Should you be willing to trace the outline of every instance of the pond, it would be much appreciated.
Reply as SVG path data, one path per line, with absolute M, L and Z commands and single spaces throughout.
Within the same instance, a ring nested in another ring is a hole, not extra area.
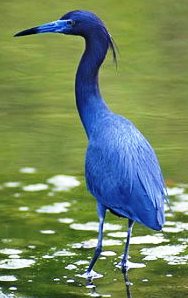
M 0 297 L 43 297 L 47 298 L 72 297 L 188 297 L 188 177 L 187 173 L 188 157 L 188 119 L 187 58 L 188 38 L 187 34 L 188 14 L 186 1 L 177 2 L 173 0 L 161 1 L 98 1 L 47 1 L 10 1 L 1 2 L 1 8 L 0 88 L 1 114 L 0 135 L 1 139 L 0 154 L 1 177 L 0 182 L 0 206 L 1 210 L 0 223 Z M 15 32 L 56 19 L 68 11 L 79 8 L 95 11 L 105 22 L 119 47 L 118 66 L 116 71 L 110 52 L 100 74 L 101 91 L 104 97 L 112 110 L 125 116 L 134 122 L 149 140 L 157 153 L 168 188 L 172 211 L 166 207 L 166 223 L 162 232 L 155 232 L 138 224 L 134 226 L 130 250 L 129 286 L 117 265 L 123 252 L 126 235 L 127 222 L 109 213 L 107 215 L 104 236 L 104 247 L 103 252 L 95 267 L 100 276 L 88 285 L 82 276 L 93 254 L 97 235 L 97 218 L 95 201 L 87 191 L 84 179 L 84 157 L 87 140 L 75 107 L 74 94 L 74 78 L 77 65 L 84 46 L 82 38 L 70 36 L 51 35 L 33 36 L 17 39 L 12 37 Z

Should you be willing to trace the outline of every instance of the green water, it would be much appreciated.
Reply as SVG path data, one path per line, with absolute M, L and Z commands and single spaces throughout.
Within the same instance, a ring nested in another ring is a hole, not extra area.
M 148 235 L 154 236 L 148 242 L 143 238 L 135 239 L 131 246 L 131 262 L 145 264 L 144 268 L 130 269 L 129 278 L 133 284 L 130 288 L 133 297 L 188 297 L 188 259 L 187 255 L 188 207 L 188 177 L 187 173 L 188 157 L 187 153 L 188 141 L 188 91 L 187 87 L 188 75 L 188 11 L 187 0 L 145 1 L 97 1 L 6 1 L 2 0 L 0 9 L 1 15 L 0 37 L 1 41 L 0 54 L 0 137 L 1 141 L 0 154 L 1 179 L 0 184 L 0 206 L 1 210 L 0 223 L 0 297 L 28 297 L 83 297 L 89 294 L 95 297 L 126 297 L 126 289 L 123 277 L 119 269 L 115 267 L 123 250 L 123 239 L 116 232 L 125 231 L 126 221 L 108 214 L 107 222 L 113 225 L 105 233 L 105 239 L 120 241 L 104 247 L 104 251 L 110 251 L 111 257 L 107 253 L 98 261 L 95 270 L 105 276 L 94 281 L 95 288 L 85 288 L 86 280 L 76 275 L 84 273 L 86 264 L 75 263 L 80 260 L 87 262 L 92 255 L 93 248 L 86 248 L 83 242 L 98 237 L 94 227 L 88 229 L 73 225 L 97 221 L 94 201 L 86 190 L 84 182 L 84 154 L 87 142 L 86 137 L 77 114 L 74 99 L 74 78 L 77 65 L 84 46 L 83 40 L 77 37 L 54 35 L 31 36 L 18 39 L 11 37 L 15 32 L 56 19 L 68 11 L 81 8 L 94 11 L 105 21 L 120 50 L 118 71 L 115 70 L 110 53 L 102 69 L 100 79 L 102 93 L 113 111 L 124 115 L 133 121 L 150 141 L 157 152 L 165 178 L 169 186 L 174 214 L 167 212 L 167 224 L 163 236 L 139 225 L 135 225 L 133 237 Z M 66 191 L 58 191 L 46 180 L 56 175 L 64 175 L 75 176 L 81 185 Z M 55 213 L 54 203 L 68 202 L 71 206 L 65 205 L 62 213 Z M 155 249 L 159 246 L 159 252 L 153 251 L 155 260 L 151 260 L 152 251 L 141 251 L 147 248 Z M 25 167 L 37 169 L 34 173 L 23 173 Z M 36 211 L 45 206 L 51 206 L 46 209 L 48 213 Z M 31 191 L 24 187 L 29 185 L 36 185 Z M 162 258 L 158 259 L 156 255 L 162 254 Z M 20 182 L 16 184 L 6 184 L 10 182 Z M 112 231 L 115 226 L 118 230 Z M 21 263 L 23 268 L 18 269 Z

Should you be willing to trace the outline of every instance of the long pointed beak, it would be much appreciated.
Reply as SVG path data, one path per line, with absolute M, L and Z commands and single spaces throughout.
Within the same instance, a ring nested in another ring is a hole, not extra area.
M 48 23 L 22 31 L 15 34 L 14 37 L 16 37 L 28 35 L 42 33 L 48 33 L 46 32 L 53 33 L 64 33 L 65 30 L 70 28 L 69 25 L 70 27 L 68 20 L 59 20 L 55 21 Z

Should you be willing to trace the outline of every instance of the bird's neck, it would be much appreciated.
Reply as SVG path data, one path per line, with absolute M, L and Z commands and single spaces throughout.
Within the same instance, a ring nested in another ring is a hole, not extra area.
M 84 53 L 82 57 L 77 71 L 76 78 L 75 92 L 76 94 L 76 101 L 77 107 L 81 120 L 86 131 L 87 136 L 89 137 L 98 120 L 109 112 L 108 108 L 105 103 L 101 96 L 99 88 L 98 79 L 98 75 L 99 69 L 105 58 L 108 48 L 108 43 L 100 34 L 95 36 L 85 39 L 86 45 Z

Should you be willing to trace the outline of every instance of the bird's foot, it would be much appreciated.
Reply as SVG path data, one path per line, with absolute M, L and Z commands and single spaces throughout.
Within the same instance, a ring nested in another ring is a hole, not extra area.
M 127 271 L 123 273 L 124 277 L 124 279 L 126 287 L 128 287 L 128 288 L 134 284 L 129 280 L 128 273 Z
M 128 262 L 124 263 L 126 262 L 121 262 L 121 270 L 123 274 L 126 274 L 128 271 L 130 267 L 129 268 Z
M 128 262 L 127 260 L 127 262 L 121 261 L 116 265 L 116 267 L 121 269 L 122 271 L 122 273 L 126 273 L 129 269 L 130 268 Z
M 119 268 L 120 268 L 123 274 L 126 286 L 128 287 L 133 285 L 134 284 L 130 282 L 128 276 L 128 271 L 130 268 L 129 263 L 130 263 L 129 261 L 125 262 L 122 261 L 120 262 L 115 266 Z
M 100 278 L 104 277 L 103 276 L 103 275 L 96 272 L 92 270 L 91 271 L 87 271 L 83 274 L 78 276 L 84 278 L 86 279 L 89 280 Z

